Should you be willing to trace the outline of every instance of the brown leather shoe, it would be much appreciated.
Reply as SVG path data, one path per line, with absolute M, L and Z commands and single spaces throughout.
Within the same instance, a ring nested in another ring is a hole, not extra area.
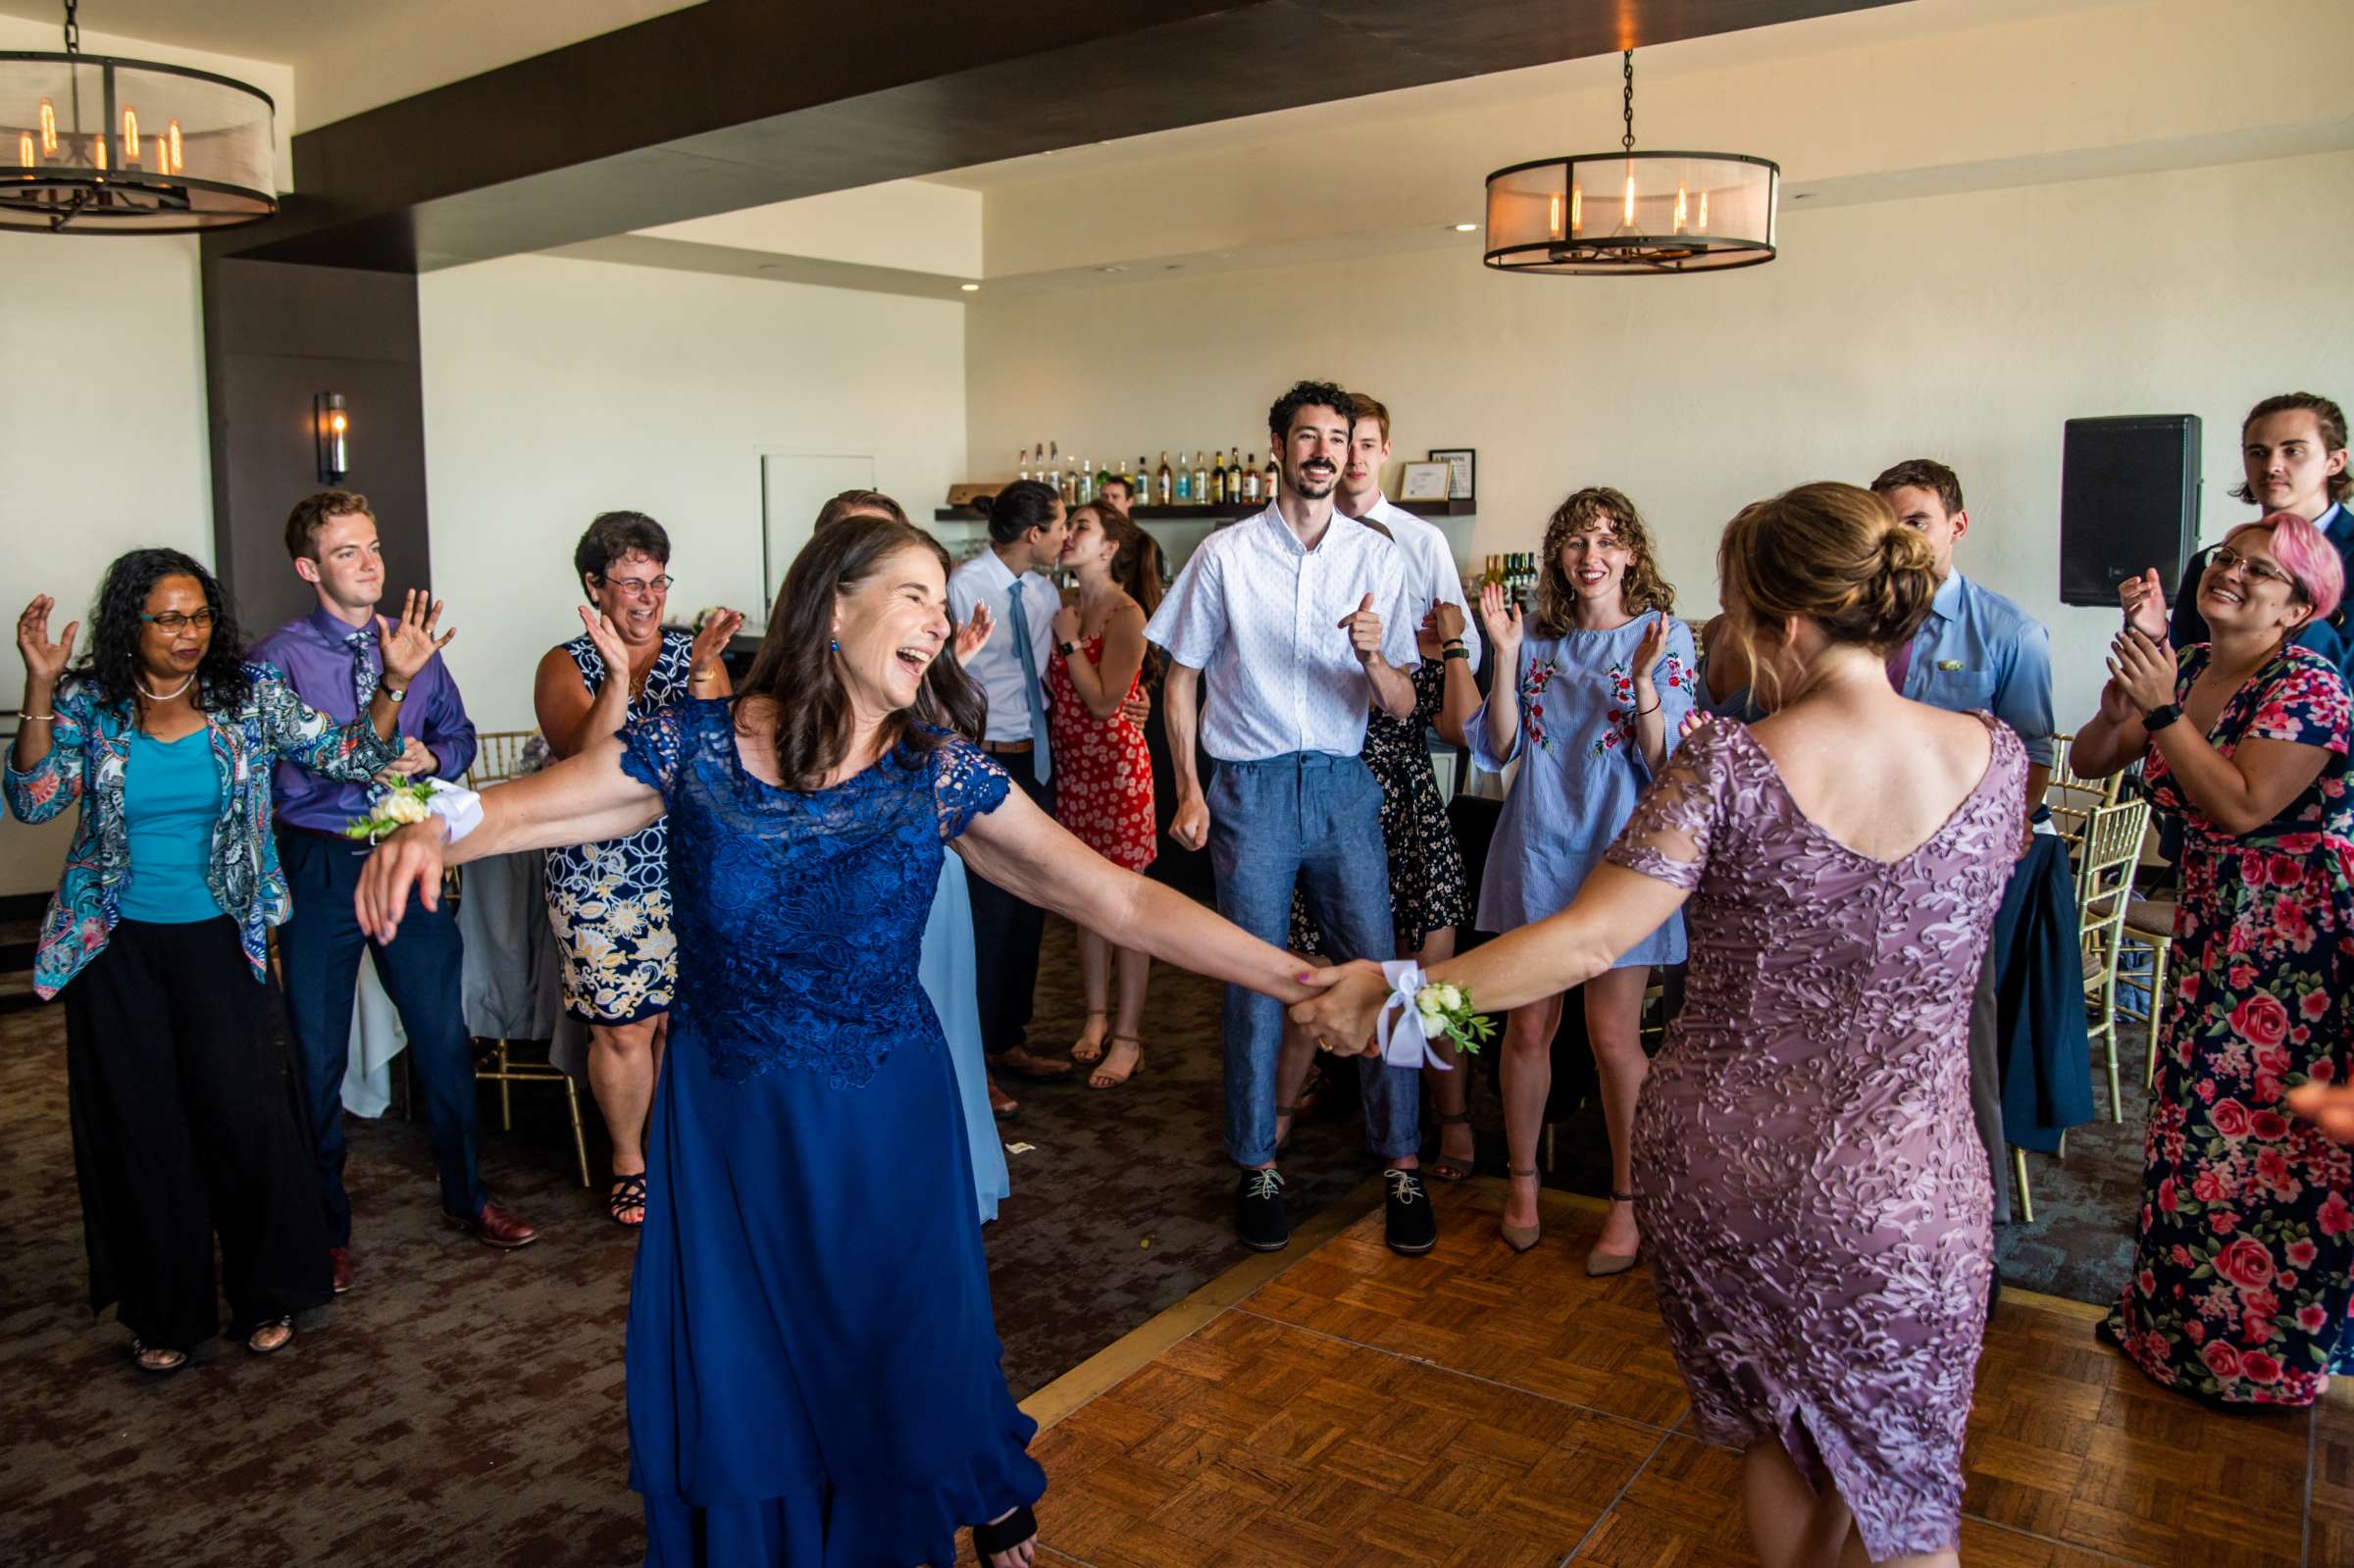
M 354 1271 L 348 1247 L 331 1247 L 329 1251 L 332 1268 L 333 1291 L 337 1295 L 347 1292 L 352 1287 L 354 1280 Z
M 988 1069 L 994 1074 L 1001 1074 L 1036 1082 L 1050 1082 L 1066 1079 L 1074 1072 L 1074 1064 L 1068 1060 L 1049 1060 L 1034 1055 L 1022 1047 L 1016 1046 L 1002 1053 L 986 1058 Z
M 485 1244 L 504 1249 L 519 1248 L 537 1240 L 537 1233 L 518 1216 L 493 1199 L 486 1202 L 477 1215 L 471 1219 L 453 1215 L 444 1215 L 450 1225 L 467 1233 Z

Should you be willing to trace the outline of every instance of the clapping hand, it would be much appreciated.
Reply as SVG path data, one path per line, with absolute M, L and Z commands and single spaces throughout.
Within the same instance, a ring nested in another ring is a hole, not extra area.
M 1344 1055 L 1377 1053 L 1376 1024 L 1392 990 L 1380 965 L 1362 960 L 1302 973 L 1300 981 L 1318 993 L 1291 1007 L 1290 1015 L 1323 1049 Z
M 2304 1084 L 2287 1090 L 2286 1105 L 2296 1115 L 2313 1123 L 2325 1136 L 2339 1143 L 2354 1142 L 2354 1086 L 2340 1086 L 2316 1081 Z
M 691 676 L 708 670 L 717 670 L 727 647 L 743 624 L 743 613 L 732 609 L 721 608 L 713 610 L 694 637 L 691 652 Z
M 2169 634 L 2169 618 L 2162 585 L 2156 571 L 2153 567 L 2140 576 L 2124 580 L 2120 584 L 2120 596 L 2127 627 L 2153 641 L 2164 642 Z
M 28 687 L 45 687 L 53 690 L 71 657 L 78 629 L 78 622 L 68 622 L 58 642 L 48 641 L 48 618 L 56 602 L 49 595 L 38 595 L 30 602 L 21 616 L 17 632 L 17 642 L 26 670 Z
M 433 656 L 454 639 L 454 629 L 435 637 L 435 632 L 444 605 L 423 591 L 407 590 L 401 617 L 393 622 L 381 615 L 375 616 L 384 683 L 404 690 Z
M 2144 714 L 2175 701 L 2177 668 L 2174 651 L 2162 638 L 2154 640 L 2136 629 L 2126 629 L 2113 642 L 2108 666 L 2113 682 L 2137 713 Z
M 989 640 L 995 630 L 995 623 L 987 603 L 976 603 L 970 618 L 956 630 L 952 641 L 953 656 L 959 665 L 967 665 Z
M 1491 582 L 1483 586 L 1480 597 L 1480 619 L 1494 652 L 1494 667 L 1501 671 L 1515 670 L 1522 637 L 1522 621 L 1519 607 L 1510 599 L 1501 583 Z
M 1654 613 L 1637 645 L 1633 661 L 1634 678 L 1638 685 L 1651 682 L 1656 668 L 1664 655 L 1668 643 L 1670 619 L 1665 611 Z
M 1380 615 L 1373 609 L 1374 595 L 1368 590 L 1363 596 L 1359 606 L 1337 625 L 1339 629 L 1348 632 L 1354 654 L 1361 664 L 1370 664 L 1380 655 L 1383 628 Z
M 578 608 L 588 634 L 603 661 L 608 679 L 619 678 L 627 682 L 631 660 L 628 649 L 609 617 L 592 607 L 584 605 Z

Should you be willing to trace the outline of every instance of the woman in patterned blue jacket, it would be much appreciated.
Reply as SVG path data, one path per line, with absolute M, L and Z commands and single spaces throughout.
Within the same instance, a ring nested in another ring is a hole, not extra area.
M 66 1000 L 70 1117 L 88 1247 L 93 1313 L 117 1302 L 140 1370 L 168 1375 L 221 1328 L 213 1262 L 217 1233 L 232 1332 L 264 1355 L 289 1341 L 293 1314 L 331 1298 L 324 1213 L 278 1041 L 279 1001 L 267 962 L 267 928 L 285 919 L 290 902 L 270 828 L 272 766 L 286 759 L 335 778 L 367 781 L 400 756 L 395 719 L 407 683 L 447 636 L 432 635 L 440 609 L 415 594 L 397 624 L 378 619 L 384 679 L 366 718 L 343 730 L 302 703 L 271 669 L 248 663 L 212 575 L 180 551 L 142 548 L 115 560 L 100 585 L 88 658 L 68 675 L 77 623 L 50 640 L 51 597 L 35 597 L 16 629 L 26 671 L 24 712 L 4 778 L 8 807 L 21 821 L 39 824 L 78 802 L 81 816 L 36 943 L 35 991 Z

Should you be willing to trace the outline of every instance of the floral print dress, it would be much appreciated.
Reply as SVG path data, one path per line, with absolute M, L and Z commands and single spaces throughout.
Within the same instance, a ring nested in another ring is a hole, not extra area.
M 2283 1110 L 2284 1091 L 2307 1081 L 2343 1082 L 2354 1059 L 2354 793 L 2349 792 L 2349 692 L 2333 666 L 2317 653 L 2291 646 L 2249 680 L 2225 705 L 2207 738 L 2227 758 L 2249 737 L 2322 747 L 2329 757 L 2316 782 L 2271 822 L 2247 834 L 2227 835 L 2188 801 L 2153 744 L 2144 771 L 2159 810 L 2178 816 L 2185 830 L 2173 965 L 2145 1142 L 2145 1176 L 2135 1272 L 2104 1330 L 2152 1380 L 2219 1401 L 2307 1405 L 2321 1392 L 2339 1354 L 2354 1290 L 2354 1153 Z M 2182 700 L 2210 656 L 2204 643 L 2183 649 L 2176 698 Z
M 1625 825 L 1652 779 L 1638 743 L 1633 660 L 1652 617 L 1647 612 L 1610 631 L 1573 630 L 1557 638 L 1530 634 L 1522 644 L 1515 683 L 1492 691 L 1489 700 L 1518 700 L 1521 723 L 1510 753 L 1498 756 L 1488 744 L 1485 704 L 1465 724 L 1474 763 L 1497 774 L 1516 760 L 1520 765 L 1500 812 L 1482 879 L 1476 922 L 1479 931 L 1502 934 L 1565 909 Z M 1670 755 L 1696 699 L 1697 659 L 1689 627 L 1672 620 L 1665 650 L 1652 671 Z M 1674 964 L 1686 957 L 1680 914 L 1626 953 L 1615 968 Z
M 567 1009 L 573 1016 L 595 1024 L 624 1025 L 668 1012 L 677 976 L 668 873 L 667 818 L 654 823 L 621 838 L 550 849 L 545 862 L 547 908 L 558 950 Z M 683 630 L 667 629 L 643 687 L 627 705 L 627 718 L 638 721 L 690 696 L 692 636 Z M 585 633 L 563 645 L 593 698 L 607 677 L 604 660 Z

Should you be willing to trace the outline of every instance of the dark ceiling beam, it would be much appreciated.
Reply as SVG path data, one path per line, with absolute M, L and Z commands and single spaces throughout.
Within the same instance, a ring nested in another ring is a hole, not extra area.
M 932 0 L 864 0 L 847 6 L 789 0 L 711 0 L 304 132 L 293 139 L 296 193 L 277 221 L 207 237 L 208 253 L 410 273 L 613 235 L 665 223 L 1108 139 L 1890 3 L 1886 0 L 1039 0 L 991 7 Z

